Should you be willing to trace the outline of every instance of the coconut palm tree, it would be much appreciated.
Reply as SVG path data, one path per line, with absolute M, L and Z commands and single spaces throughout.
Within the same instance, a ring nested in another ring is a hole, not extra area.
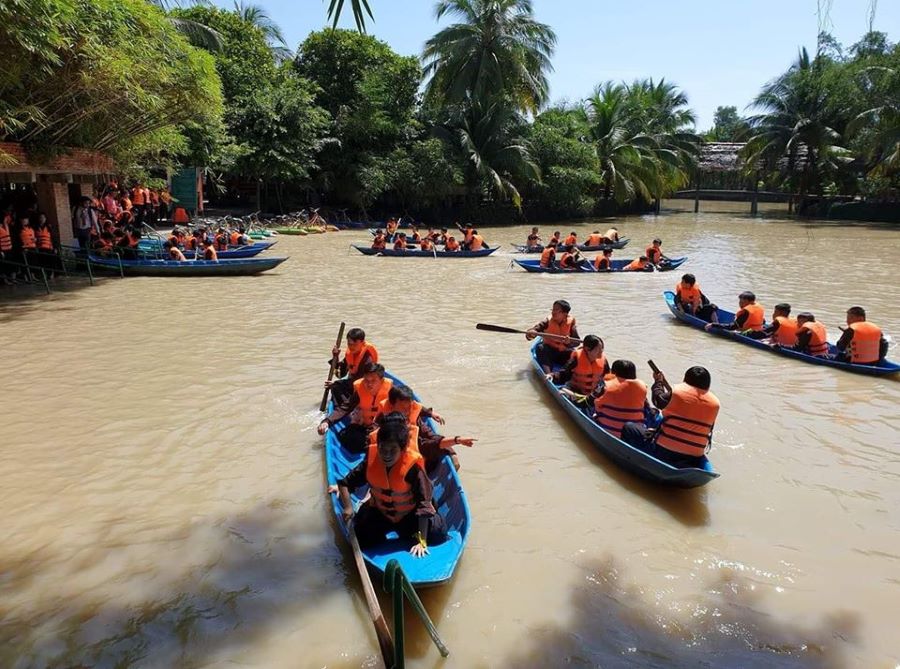
M 848 135 L 861 137 L 865 149 L 869 173 L 890 175 L 900 172 L 900 70 L 883 67 L 868 67 L 863 70 L 861 75 L 871 80 L 882 79 L 887 85 L 883 88 L 886 92 L 882 97 L 883 104 L 862 111 L 848 124 Z M 873 89 L 875 85 L 870 85 L 866 88 Z
M 547 102 L 549 88 L 547 74 L 553 69 L 550 61 L 556 42 L 556 35 L 549 26 L 535 21 L 531 0 L 439 0 L 435 11 L 437 20 L 449 15 L 459 17 L 463 21 L 444 28 L 427 42 L 423 53 L 424 73 L 431 77 L 427 87 L 427 96 L 435 103 L 452 104 L 472 99 L 486 108 L 491 100 L 504 95 L 521 111 L 536 111 Z
M 370 19 L 374 19 L 368 0 L 351 0 L 351 5 L 358 31 L 362 33 L 366 33 L 366 14 Z M 327 17 L 333 21 L 333 28 L 337 27 L 340 18 L 345 4 L 345 0 L 330 0 Z
M 492 195 L 510 199 L 517 209 L 521 209 L 521 196 L 516 182 L 523 182 L 528 179 L 540 180 L 540 171 L 533 159 L 527 142 L 521 138 L 520 129 L 525 122 L 515 109 L 501 101 L 495 101 L 484 107 L 477 103 L 456 108 L 448 122 L 436 129 L 438 135 L 462 152 L 466 165 L 466 179 L 469 195 Z
M 169 21 L 193 46 L 206 49 L 211 52 L 216 52 L 221 50 L 223 46 L 222 37 L 219 32 L 198 22 L 178 17 L 168 16 Z M 149 0 L 164 11 L 168 12 L 171 0 Z
M 260 29 L 264 35 L 276 62 L 280 63 L 293 59 L 293 53 L 288 47 L 280 27 L 271 19 L 263 8 L 257 5 L 245 4 L 243 0 L 234 0 L 234 10 L 243 21 Z

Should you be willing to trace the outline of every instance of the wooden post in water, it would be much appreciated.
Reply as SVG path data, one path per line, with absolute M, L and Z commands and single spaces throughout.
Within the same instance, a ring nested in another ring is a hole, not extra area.
M 755 216 L 758 212 L 759 181 L 759 174 L 758 169 L 754 174 L 753 194 L 751 204 L 751 215 Z
M 698 173 L 696 177 L 695 188 L 694 213 L 699 213 L 699 208 L 700 186 L 700 178 Z

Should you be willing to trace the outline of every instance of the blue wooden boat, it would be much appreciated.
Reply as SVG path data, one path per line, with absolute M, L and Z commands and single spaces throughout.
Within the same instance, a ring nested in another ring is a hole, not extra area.
M 490 248 L 485 248 L 479 251 L 466 251 L 462 250 L 453 252 L 435 249 L 434 251 L 425 251 L 418 249 L 395 250 L 390 248 L 380 250 L 365 246 L 355 244 L 352 246 L 362 254 L 370 256 L 403 257 L 442 258 L 468 258 L 485 257 L 490 255 L 496 251 L 498 247 Z
M 813 356 L 784 347 L 770 345 L 764 340 L 758 340 L 744 336 L 737 332 L 719 329 L 713 329 L 708 334 L 727 338 L 760 349 L 805 362 L 839 369 L 855 373 L 873 376 L 885 376 L 900 373 L 900 364 L 885 359 L 876 365 L 863 365 L 840 361 L 834 358 L 839 354 L 833 343 L 828 342 L 828 358 Z M 693 327 L 704 331 L 708 322 L 679 310 L 674 304 L 674 293 L 666 290 L 663 295 L 669 309 L 676 319 Z M 719 323 L 729 323 L 734 321 L 735 314 L 722 309 L 717 309 Z
M 287 257 L 246 258 L 214 261 L 200 260 L 177 261 L 149 259 L 131 260 L 97 256 L 92 254 L 90 258 L 91 265 L 116 273 L 122 272 L 126 275 L 137 276 L 185 277 L 208 276 L 237 276 L 258 274 L 273 269 L 288 259 Z
M 607 272 L 599 272 L 594 269 L 591 261 L 585 260 L 580 263 L 577 269 L 563 269 L 555 266 L 549 268 L 540 266 L 540 261 L 536 259 L 532 259 L 524 260 L 514 259 L 514 262 L 528 272 L 533 273 L 574 274 L 588 273 L 603 274 L 611 272 L 622 272 L 631 261 L 630 259 L 615 259 L 611 260 L 611 269 Z M 687 259 L 687 257 L 669 259 L 669 263 L 665 265 L 657 267 L 655 271 L 671 271 L 681 266 Z M 636 274 L 651 273 L 649 270 L 644 272 L 632 272 Z
M 389 534 L 384 543 L 362 549 L 366 564 L 382 573 L 390 560 L 396 559 L 414 587 L 426 587 L 440 585 L 450 580 L 465 549 L 471 522 L 469 506 L 460 480 L 449 456 L 445 456 L 439 465 L 428 473 L 434 485 L 433 500 L 435 507 L 444 518 L 448 529 L 448 540 L 438 545 L 428 545 L 429 554 L 421 558 L 415 558 L 408 552 L 412 544 Z M 364 459 L 364 455 L 352 453 L 343 447 L 337 435 L 349 422 L 349 415 L 337 423 L 325 435 L 325 457 L 328 485 L 334 484 Z M 346 538 L 347 530 L 342 518 L 342 508 L 338 495 L 333 494 L 332 505 L 338 524 Z M 351 495 L 355 509 L 358 507 L 368 490 L 365 486 Z M 386 377 L 391 379 L 395 384 L 403 384 L 400 380 L 388 373 Z M 329 402 L 329 413 L 334 406 Z
M 242 247 L 232 248 L 226 251 L 217 251 L 217 257 L 221 260 L 247 258 L 251 258 L 258 255 L 275 242 L 258 245 L 250 245 Z M 186 250 L 182 252 L 188 260 L 194 260 L 196 257 L 196 251 L 189 251 Z
M 677 468 L 654 457 L 630 445 L 606 431 L 589 416 L 584 410 L 574 403 L 551 381 L 547 379 L 535 356 L 539 340 L 531 348 L 532 364 L 538 376 L 554 398 L 577 425 L 600 451 L 624 469 L 640 477 L 653 482 L 680 488 L 690 488 L 702 486 L 719 476 L 708 459 L 703 457 L 703 468 Z
M 242 258 L 253 257 L 275 245 L 278 241 L 262 241 L 247 245 L 232 246 L 226 251 L 218 251 L 218 258 Z M 162 254 L 166 252 L 163 246 L 164 240 L 153 238 L 148 239 L 141 239 L 138 246 L 139 250 L 146 253 L 155 253 Z M 193 251 L 183 250 L 186 256 L 191 258 L 195 252 Z
M 589 252 L 609 250 L 616 250 L 624 248 L 629 242 L 630 238 L 623 238 L 616 242 L 600 245 L 576 245 L 577 249 L 584 252 Z M 539 245 L 531 247 L 524 245 L 512 244 L 515 250 L 514 252 L 526 254 L 535 254 L 542 253 L 545 248 L 543 245 Z

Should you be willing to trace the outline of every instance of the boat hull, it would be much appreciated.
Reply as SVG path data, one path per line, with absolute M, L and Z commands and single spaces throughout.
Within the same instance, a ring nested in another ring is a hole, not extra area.
M 365 255 L 370 256 L 399 257 L 442 258 L 472 258 L 485 257 L 490 255 L 496 251 L 497 247 L 484 249 L 477 251 L 459 251 L 453 252 L 438 250 L 433 251 L 411 250 L 402 250 L 386 249 L 380 250 L 369 247 L 354 244 L 353 248 Z
M 121 260 L 91 256 L 91 265 L 117 273 L 121 272 L 130 276 L 185 277 L 212 276 L 242 276 L 258 274 L 273 269 L 289 258 L 285 257 L 249 258 L 216 261 L 198 260 L 179 261 L 157 260 Z
M 623 272 L 625 268 L 632 260 L 611 260 L 611 269 L 604 272 L 599 272 L 593 268 L 591 262 L 586 260 L 581 263 L 577 269 L 564 269 L 557 267 L 540 267 L 540 260 L 524 260 L 514 259 L 515 263 L 529 273 L 572 274 L 604 274 L 614 272 Z M 666 265 L 657 267 L 655 271 L 662 272 L 674 270 L 679 267 L 687 261 L 687 257 L 674 258 Z M 629 272 L 635 274 L 648 274 L 653 272 L 647 271 L 640 272 Z

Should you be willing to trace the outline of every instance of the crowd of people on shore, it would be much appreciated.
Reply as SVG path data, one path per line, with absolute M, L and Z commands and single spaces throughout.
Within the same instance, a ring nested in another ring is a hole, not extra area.
M 889 344 L 880 327 L 867 320 L 865 309 L 860 306 L 851 306 L 846 313 L 846 327 L 832 350 L 829 346 L 826 326 L 811 312 L 805 311 L 792 316 L 792 306 L 787 303 L 779 303 L 774 307 L 771 320 L 767 322 L 764 307 L 757 302 L 756 295 L 750 291 L 744 291 L 738 297 L 738 307 L 733 320 L 725 323 L 719 322 L 719 309 L 701 290 L 693 274 L 684 274 L 674 290 L 674 300 L 676 308 L 707 322 L 705 329 L 733 332 L 752 339 L 765 341 L 774 347 L 784 347 L 815 357 L 833 359 L 854 364 L 871 365 L 878 364 L 885 359 Z
M 337 430 L 336 437 L 347 451 L 364 456 L 361 462 L 329 488 L 328 492 L 339 495 L 345 521 L 354 516 L 350 493 L 368 484 L 371 493 L 355 513 L 354 525 L 360 545 L 365 546 L 383 541 L 387 533 L 396 532 L 401 538 L 414 540 L 410 552 L 418 558 L 426 554 L 428 545 L 441 543 L 447 538 L 446 524 L 433 503 L 433 484 L 430 476 L 448 455 L 455 469 L 459 469 L 459 459 L 453 447 L 457 445 L 472 446 L 476 440 L 469 437 L 446 437 L 436 432 L 433 425 L 445 423 L 438 413 L 416 401 L 411 390 L 388 379 L 376 348 L 366 340 L 366 333 L 360 328 L 351 328 L 346 337 L 347 348 L 337 367 L 340 379 L 325 383 L 331 394 L 333 409 L 318 426 L 318 433 L 323 436 L 330 430 Z M 340 359 L 340 347 L 332 351 L 334 359 Z

